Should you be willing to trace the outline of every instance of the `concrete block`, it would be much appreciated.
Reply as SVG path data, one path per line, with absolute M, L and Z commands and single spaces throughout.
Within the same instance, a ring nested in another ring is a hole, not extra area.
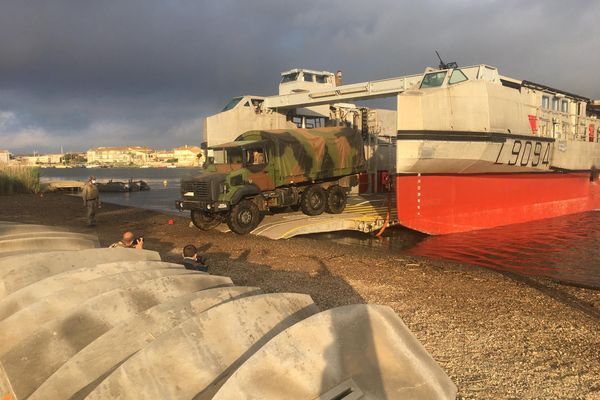
M 136 285 L 107 292 L 88 300 L 42 325 L 31 333 L 24 331 L 19 342 L 0 357 L 0 361 L 10 382 L 15 399 L 25 399 L 57 369 L 71 357 L 100 336 L 122 322 L 135 317 L 140 313 L 158 304 L 173 300 L 189 293 L 215 287 L 232 285 L 230 278 L 191 272 L 183 275 L 167 276 L 142 282 Z
M 269 340 L 283 330 L 319 311 L 308 295 L 277 293 L 279 294 L 257 295 L 231 301 L 212 308 L 188 320 L 163 335 L 126 361 L 110 375 L 85 398 L 90 400 L 111 398 L 128 399 L 199 399 L 210 398 L 224 380 L 242 363 Z
M 0 221 L 0 236 L 6 235 L 23 233 L 32 232 L 36 232 L 59 231 L 68 232 L 69 230 L 65 228 L 61 227 L 43 225 L 33 224 L 25 224 L 12 222 Z
M 92 241 L 98 241 L 97 235 L 84 234 L 75 232 L 61 231 L 53 229 L 41 232 L 26 232 L 6 234 L 4 235 L 0 234 L 0 241 L 10 240 L 15 239 L 27 239 L 39 237 L 81 238 L 86 239 Z
M 155 251 L 117 248 L 115 249 L 100 248 L 75 251 L 56 251 L 33 254 L 22 254 L 0 259 L 0 299 L 17 290 L 49 276 L 67 271 L 84 267 L 92 267 L 99 264 L 121 261 L 160 261 L 160 255 Z
M 285 330 L 255 353 L 228 379 L 215 396 L 213 400 L 286 399 L 420 399 L 455 399 L 457 388 L 390 307 L 367 305 L 352 305 L 329 310 L 310 317 Z
M 0 256 L 4 253 L 13 253 L 17 251 L 28 252 L 26 251 L 33 250 L 37 251 L 44 250 L 52 251 L 55 250 L 79 250 L 99 247 L 99 244 L 97 240 L 89 240 L 84 238 L 74 237 L 68 237 L 36 236 L 37 237 L 28 238 L 0 240 Z
M 157 261 L 122 261 L 75 269 L 60 273 L 40 280 L 9 294 L 4 298 L 0 300 L 0 320 L 7 317 L 37 301 L 58 291 L 67 289 L 81 283 L 109 275 L 130 271 L 173 268 L 178 269 L 184 269 L 183 265 Z
M 28 400 L 39 400 L 82 399 L 100 383 L 103 377 L 110 373 L 127 359 L 179 324 L 219 304 L 238 298 L 259 294 L 260 289 L 249 287 L 225 287 L 205 290 L 189 294 L 151 308 L 113 328 L 88 345 L 70 359 L 56 371 L 30 396 Z
M 89 299 L 115 289 L 137 285 L 145 281 L 178 274 L 189 274 L 188 270 L 166 269 L 134 271 L 111 275 L 92 280 L 52 294 L 11 315 L 0 322 L 0 356 L 4 354 L 23 338 L 24 334 L 34 332 L 38 326 L 68 312 Z

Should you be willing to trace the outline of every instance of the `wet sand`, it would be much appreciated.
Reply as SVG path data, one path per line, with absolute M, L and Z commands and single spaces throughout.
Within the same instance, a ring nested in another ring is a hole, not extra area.
M 174 225 L 167 225 L 170 216 L 151 211 L 106 204 L 98 212 L 98 227 L 85 227 L 85 211 L 79 198 L 61 194 L 47 194 L 42 197 L 33 195 L 0 196 L 0 220 L 71 227 L 75 231 L 97 234 L 103 246 L 117 241 L 124 230 L 131 230 L 145 238 L 145 247 L 160 252 L 164 260 L 178 262 L 183 245 L 194 243 L 209 259 L 210 273 L 230 276 L 236 284 L 262 287 L 266 292 L 297 292 L 310 294 L 321 309 L 356 303 L 375 303 L 391 306 L 457 385 L 460 399 L 600 399 L 600 291 L 566 286 L 543 280 L 498 273 L 492 270 L 387 253 L 381 250 L 341 245 L 322 240 L 304 239 L 277 241 L 257 237 L 201 231 L 189 227 L 189 219 L 174 216 Z

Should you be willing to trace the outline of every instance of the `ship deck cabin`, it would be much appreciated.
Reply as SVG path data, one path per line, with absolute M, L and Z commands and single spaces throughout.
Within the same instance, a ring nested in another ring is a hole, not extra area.
M 422 120 L 410 128 L 441 130 L 475 130 L 522 133 L 571 140 L 600 142 L 600 101 L 593 101 L 586 97 L 525 80 L 519 80 L 500 75 L 495 67 L 484 65 L 477 65 L 468 67 L 443 69 L 427 68 L 419 81 L 413 85 L 411 95 L 415 94 L 414 90 L 421 94 Z M 412 113 L 408 97 L 402 105 Z M 482 119 L 480 115 L 464 110 L 476 110 L 488 116 Z M 402 123 L 413 118 L 409 115 L 405 115 Z M 400 103 L 398 111 L 402 114 Z

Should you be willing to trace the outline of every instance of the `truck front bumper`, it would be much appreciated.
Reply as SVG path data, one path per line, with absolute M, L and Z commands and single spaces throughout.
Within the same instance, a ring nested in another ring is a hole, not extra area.
M 176 207 L 179 211 L 190 210 L 196 210 L 212 212 L 219 212 L 226 211 L 230 209 L 229 203 L 223 202 L 209 202 L 193 200 L 177 200 L 175 203 Z

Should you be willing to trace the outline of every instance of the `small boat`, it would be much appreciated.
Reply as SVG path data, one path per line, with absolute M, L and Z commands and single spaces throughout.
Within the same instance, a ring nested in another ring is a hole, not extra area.
M 150 190 L 150 186 L 146 182 L 142 180 L 136 181 L 130 180 L 126 182 L 114 181 L 112 179 L 105 183 L 98 183 L 98 190 L 101 192 L 128 192 L 145 191 Z

